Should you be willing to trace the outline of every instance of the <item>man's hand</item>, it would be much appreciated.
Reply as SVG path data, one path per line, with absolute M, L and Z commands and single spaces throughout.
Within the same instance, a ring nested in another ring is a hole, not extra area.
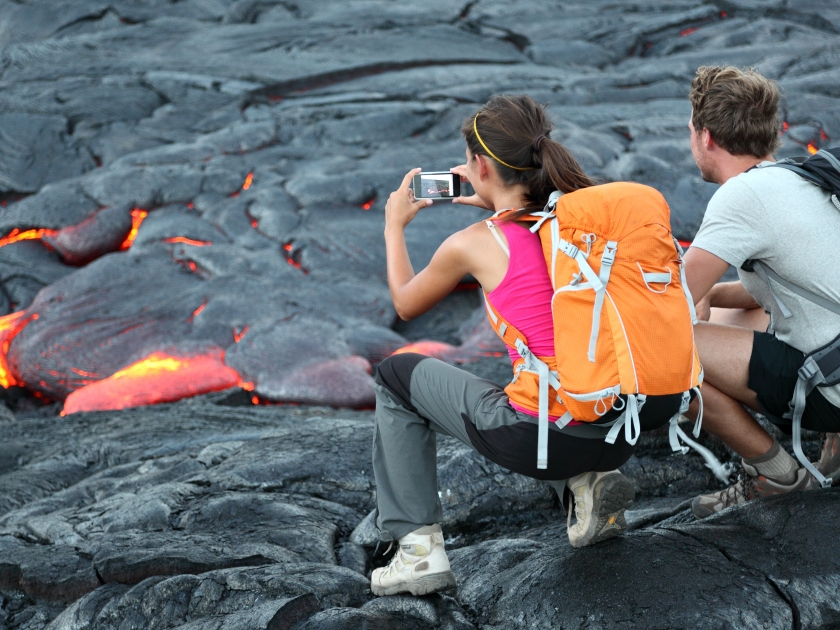
M 411 184 L 413 177 L 423 169 L 415 168 L 407 173 L 398 189 L 391 193 L 385 207 L 386 232 L 391 228 L 402 230 L 413 220 L 419 210 L 432 204 L 432 199 L 415 200 Z

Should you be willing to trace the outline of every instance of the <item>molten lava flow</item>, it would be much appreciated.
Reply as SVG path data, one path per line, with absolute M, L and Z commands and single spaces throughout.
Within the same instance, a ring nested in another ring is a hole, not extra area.
M 821 129 L 820 132 L 820 139 L 824 141 L 826 141 L 830 139 L 827 135 L 825 131 Z
M 131 211 L 132 225 L 131 229 L 120 247 L 120 250 L 126 250 L 130 248 L 136 238 L 139 228 L 143 221 L 148 215 L 148 211 L 136 207 Z
M 815 146 L 813 142 L 812 142 L 807 145 L 807 149 L 809 153 L 813 155 L 817 153 L 819 149 Z
M 204 246 L 212 245 L 213 243 L 209 241 L 204 241 L 196 240 L 181 236 L 175 237 L 166 238 L 161 242 L 168 243 L 181 243 L 197 247 Z
M 253 173 L 249 172 L 247 175 L 242 187 L 242 190 L 247 190 L 251 187 L 253 180 Z
M 235 327 L 233 330 L 233 338 L 235 343 L 239 343 L 248 331 L 249 327 L 245 325 L 240 332 Z
M 681 247 L 685 249 L 689 248 L 692 244 L 692 242 L 690 241 L 682 240 L 678 240 L 679 243 Z
M 697 28 L 693 27 L 691 27 L 681 31 L 680 34 L 681 37 L 684 37 L 693 33 L 697 31 Z
M 432 357 L 437 357 L 444 356 L 450 353 L 455 349 L 452 345 L 442 342 L 425 340 L 409 344 L 399 349 L 391 354 L 396 355 L 406 353 L 416 353 Z
M 370 210 L 372 207 L 374 203 L 376 198 L 372 196 L 372 198 L 365 202 L 361 206 L 363 210 Z
M 174 401 L 196 395 L 245 385 L 239 374 L 224 363 L 224 353 L 221 349 L 190 357 L 181 357 L 155 353 L 117 372 L 109 377 L 74 391 L 67 397 L 64 407 L 64 414 L 100 410 L 113 410 Z
M 12 373 L 9 367 L 7 358 L 9 349 L 12 341 L 25 327 L 29 322 L 38 318 L 38 314 L 34 313 L 27 316 L 27 311 L 24 310 L 0 317 L 0 385 L 4 388 L 8 388 L 15 385 L 23 385 L 15 377 Z
M 193 311 L 191 315 L 186 321 L 188 323 L 192 322 L 195 318 L 197 316 L 205 309 L 207 303 L 207 299 L 204 299 L 201 304 Z
M 789 129 L 789 124 L 787 121 L 783 121 L 782 126 L 782 130 L 783 132 L 787 132 Z
M 37 240 L 41 239 L 45 236 L 54 236 L 59 232 L 55 230 L 41 228 L 22 231 L 16 228 L 15 227 L 7 236 L 0 239 L 0 247 L 24 240 Z

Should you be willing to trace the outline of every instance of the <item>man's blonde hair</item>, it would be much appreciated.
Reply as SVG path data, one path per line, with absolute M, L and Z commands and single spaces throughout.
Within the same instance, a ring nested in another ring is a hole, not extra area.
M 697 134 L 707 128 L 716 143 L 732 155 L 750 155 L 761 158 L 774 153 L 780 146 L 779 132 L 780 124 L 778 111 L 780 92 L 776 83 L 766 78 L 753 68 L 740 69 L 732 66 L 716 67 L 703 66 L 698 69 L 691 85 L 690 100 L 692 107 L 692 123 Z

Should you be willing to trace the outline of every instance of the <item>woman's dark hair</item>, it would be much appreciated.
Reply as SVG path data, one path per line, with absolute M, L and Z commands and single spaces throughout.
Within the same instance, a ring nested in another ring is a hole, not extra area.
M 526 95 L 499 95 L 492 98 L 473 116 L 464 121 L 461 130 L 472 155 L 482 154 L 494 160 L 497 170 L 505 185 L 511 186 L 523 184 L 527 187 L 525 210 L 510 216 L 511 220 L 545 206 L 551 193 L 556 190 L 566 193 L 594 185 L 566 148 L 548 137 L 553 127 L 547 115 L 545 107 Z

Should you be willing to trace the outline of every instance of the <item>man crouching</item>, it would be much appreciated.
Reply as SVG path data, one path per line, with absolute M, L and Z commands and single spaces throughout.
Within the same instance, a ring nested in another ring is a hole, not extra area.
M 710 201 L 697 236 L 685 256 L 686 275 L 701 321 L 695 328 L 696 343 L 705 372 L 703 426 L 742 456 L 743 471 L 738 482 L 723 491 L 695 498 L 691 509 L 699 519 L 758 497 L 814 488 L 808 461 L 797 462 L 755 420 L 743 406 L 763 414 L 785 433 L 791 433 L 792 399 L 806 354 L 826 345 L 840 334 L 840 315 L 802 295 L 815 295 L 840 307 L 840 278 L 835 271 L 840 265 L 840 211 L 831 203 L 829 193 L 786 168 L 774 167 L 773 154 L 779 146 L 779 91 L 775 83 L 751 69 L 700 67 L 692 84 L 690 98 L 693 110 L 689 124 L 692 152 L 704 180 L 722 185 Z M 828 434 L 816 470 L 826 477 L 839 478 L 840 386 L 820 386 L 806 396 L 801 426 Z M 716 284 L 731 264 L 738 269 L 739 281 Z M 776 280 L 775 275 L 805 291 L 794 292 Z

